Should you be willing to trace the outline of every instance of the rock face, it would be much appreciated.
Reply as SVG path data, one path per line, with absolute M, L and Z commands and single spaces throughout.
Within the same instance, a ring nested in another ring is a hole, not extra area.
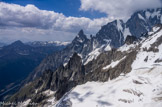
M 55 95 L 57 99 L 60 99 L 65 93 L 66 92 L 70 90 L 70 89 L 78 84 L 83 82 L 83 79 L 85 75 L 84 68 L 83 64 L 82 66 L 82 61 L 80 57 L 76 54 L 78 53 L 74 53 L 74 54 L 70 59 L 68 63 L 64 68 L 64 66 L 60 66 L 55 72 L 49 71 L 44 72 L 42 76 L 38 79 L 31 83 L 29 83 L 18 92 L 20 93 L 15 94 L 11 99 L 11 100 L 18 101 L 22 101 L 25 99 L 32 98 L 32 101 L 36 102 L 40 102 L 44 99 L 41 100 L 39 98 L 40 93 L 48 89 L 50 89 L 54 91 L 56 91 L 56 93 Z M 32 92 L 37 89 L 39 90 L 36 92 L 38 93 Z M 43 98 L 45 99 L 46 97 Z M 30 90 L 34 90 L 32 91 Z
M 131 36 L 127 36 L 125 42 L 125 44 L 129 44 L 128 45 L 132 44 L 139 39 L 135 38 L 137 37 Z
M 69 61 L 70 57 L 76 52 L 82 56 L 83 63 L 87 63 L 95 58 L 101 53 L 107 50 L 107 45 L 111 48 L 117 48 L 121 46 L 126 42 L 129 44 L 129 43 L 133 42 L 135 38 L 139 39 L 141 36 L 145 36 L 148 31 L 150 31 L 153 26 L 157 24 L 162 23 L 162 8 L 157 8 L 159 9 L 150 9 L 143 11 L 139 11 L 133 14 L 130 19 L 126 22 L 125 23 L 121 20 L 116 20 L 107 24 L 107 25 L 102 26 L 98 33 L 94 36 L 92 36 L 89 40 L 86 36 L 83 31 L 84 30 L 81 30 L 73 41 L 63 50 L 59 52 L 57 52 L 43 60 L 40 65 L 36 68 L 28 78 L 27 81 L 33 80 L 38 77 L 42 75 L 44 71 L 50 69 L 54 72 L 60 65 L 65 64 Z M 92 57 L 91 53 L 94 53 L 94 56 Z M 127 41 L 124 40 L 128 39 L 127 40 Z M 129 36 L 128 38 L 126 37 Z
M 106 25 L 102 26 L 101 30 L 96 34 L 96 39 L 99 43 L 100 44 L 106 44 L 108 40 L 109 42 L 110 40 L 110 44 L 111 46 L 116 48 L 121 46 L 122 45 L 123 45 L 124 38 L 123 33 L 122 31 L 125 25 L 123 21 L 121 20 L 116 20 L 112 22 L 111 22 Z
M 127 22 L 126 25 L 129 29 L 131 34 L 137 37 L 137 38 L 141 36 L 141 35 L 146 33 L 151 30 L 153 26 L 157 24 L 162 23 L 161 16 L 162 18 L 162 8 L 157 8 L 159 9 L 149 9 L 145 11 L 141 11 L 137 12 L 134 14 L 132 16 Z
M 82 61 L 80 57 L 75 53 L 74 54 L 68 63 L 67 66 L 59 68 L 59 69 L 55 71 L 57 72 L 54 72 L 52 81 L 51 82 L 51 89 L 57 92 L 56 93 L 55 95 L 57 99 L 59 99 L 67 92 L 73 87 L 83 82 L 84 77 L 85 75 L 84 66 L 82 65 Z

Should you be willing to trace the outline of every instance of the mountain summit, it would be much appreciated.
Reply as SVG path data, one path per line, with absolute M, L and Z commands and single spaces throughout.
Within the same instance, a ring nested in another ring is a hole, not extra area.
M 78 43 L 86 42 L 88 40 L 86 35 L 84 34 L 83 30 L 80 30 L 78 34 L 74 39 L 72 42 L 73 43 L 75 43 L 80 42 Z
M 83 31 L 82 29 L 81 29 L 78 34 L 79 37 L 82 38 L 86 38 L 86 36 Z

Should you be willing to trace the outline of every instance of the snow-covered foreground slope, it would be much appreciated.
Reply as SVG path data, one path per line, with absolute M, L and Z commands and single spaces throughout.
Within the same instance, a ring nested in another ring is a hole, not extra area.
M 89 107 L 87 106 L 94 107 L 162 107 L 162 65 L 161 65 L 147 69 L 142 69 L 134 70 L 130 73 L 126 75 L 122 76 L 122 75 L 114 80 L 102 83 L 100 82 L 87 82 L 86 84 L 80 85 L 74 88 L 70 93 L 65 96 L 64 97 L 63 101 L 71 102 L 72 106 L 73 107 Z

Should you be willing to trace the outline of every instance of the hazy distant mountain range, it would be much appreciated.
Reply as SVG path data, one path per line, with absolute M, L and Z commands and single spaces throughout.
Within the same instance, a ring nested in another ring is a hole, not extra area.
M 1 48 L 0 53 L 0 92 L 2 93 L 13 86 L 20 84 L 21 81 L 26 78 L 31 71 L 33 71 L 36 66 L 38 66 L 42 59 L 54 52 L 59 51 L 64 48 L 65 48 L 66 44 L 60 42 L 42 42 L 36 41 L 38 42 L 33 42 L 27 43 L 25 44 L 20 41 L 15 41 L 15 42 L 9 45 L 5 45 L 5 46 Z M 45 45 L 43 44 L 45 43 Z

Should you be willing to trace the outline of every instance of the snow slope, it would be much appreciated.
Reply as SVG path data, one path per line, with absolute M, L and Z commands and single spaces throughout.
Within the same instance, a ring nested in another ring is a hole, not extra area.
M 88 107 L 86 106 L 95 107 L 144 107 L 162 107 L 162 80 L 161 82 L 162 76 L 162 65 L 155 67 L 152 69 L 146 69 L 134 70 L 130 73 L 124 76 L 121 76 L 111 81 L 106 82 L 102 83 L 98 82 L 87 82 L 86 84 L 80 85 L 74 88 L 63 100 L 70 100 L 72 103 L 72 107 Z

